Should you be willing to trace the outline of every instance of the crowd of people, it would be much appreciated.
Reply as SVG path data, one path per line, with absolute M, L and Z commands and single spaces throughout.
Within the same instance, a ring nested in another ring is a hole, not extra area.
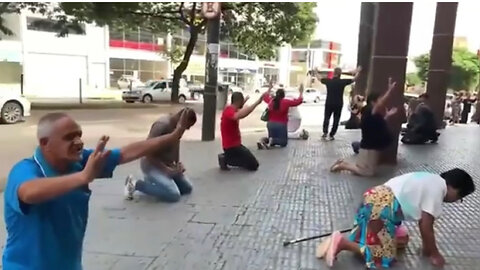
M 18 162 L 10 172 L 5 192 L 5 221 L 8 234 L 3 256 L 3 268 L 8 269 L 40 270 L 63 269 L 82 269 L 82 247 L 88 219 L 88 206 L 91 193 L 89 185 L 94 179 L 111 177 L 116 166 L 139 159 L 144 178 L 139 180 L 129 175 L 125 181 L 125 199 L 131 200 L 137 191 L 166 202 L 174 202 L 193 191 L 193 185 L 185 175 L 186 169 L 180 159 L 180 140 L 185 131 L 196 123 L 197 117 L 193 110 L 186 108 L 177 113 L 162 117 L 153 123 L 147 139 L 128 144 L 124 147 L 108 150 L 106 146 L 109 140 L 108 136 L 101 137 L 95 149 L 84 149 L 81 127 L 66 113 L 48 113 L 39 120 L 37 129 L 38 146 L 31 157 Z M 349 251 L 359 255 L 364 259 L 367 268 L 388 267 L 394 262 L 398 249 L 408 244 L 408 233 L 402 222 L 406 220 L 418 221 L 423 245 L 423 254 L 428 257 L 434 266 L 443 266 L 445 261 L 436 245 L 434 224 L 441 214 L 443 204 L 461 200 L 475 191 L 474 181 L 467 172 L 457 167 L 440 174 L 417 172 L 401 175 L 367 190 L 355 217 L 353 230 L 347 239 L 337 231 L 322 242 L 317 249 L 317 257 L 326 259 L 327 265 L 332 266 L 337 255 L 342 251 Z M 283 87 L 272 93 L 272 86 L 249 106 L 242 92 L 233 92 L 229 105 L 224 108 L 220 121 L 221 140 L 223 152 L 217 155 L 219 166 L 223 171 L 235 167 L 251 171 L 259 170 L 259 161 L 243 143 L 238 121 L 247 117 L 264 101 L 268 106 L 262 117 L 267 123 L 268 136 L 259 140 L 257 147 L 263 150 L 279 147 L 287 147 L 289 138 L 308 138 L 309 133 L 302 129 L 297 107 L 302 104 L 304 85 L 300 84 L 298 97 L 286 97 Z M 350 128 L 361 128 L 361 141 L 352 143 L 359 154 L 355 164 L 339 159 L 330 168 L 332 172 L 349 171 L 359 176 L 370 177 L 376 174 L 380 152 L 389 147 L 395 138 L 388 124 L 389 119 L 398 113 L 397 108 L 388 105 L 400 87 L 390 78 L 383 95 L 373 90 L 366 99 L 352 94 Z M 327 89 L 322 139 L 332 141 L 335 137 L 342 112 L 344 88 L 354 82 L 362 68 L 356 70 L 354 79 L 341 79 L 342 71 L 336 68 L 332 79 L 319 78 Z M 430 110 L 425 102 L 429 96 L 423 95 L 413 118 L 410 132 L 418 132 L 431 141 L 436 140 L 433 127 L 429 129 L 418 123 L 424 121 L 424 110 Z M 332 114 L 334 119 L 332 127 L 329 132 L 329 124 Z

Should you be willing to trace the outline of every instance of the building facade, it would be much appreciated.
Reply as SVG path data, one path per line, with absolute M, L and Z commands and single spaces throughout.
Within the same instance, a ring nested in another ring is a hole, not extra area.
M 0 91 L 6 90 L 20 92 L 20 85 L 23 76 L 23 93 L 28 97 L 79 97 L 79 91 L 102 91 L 119 88 L 118 82 L 122 77 L 135 78 L 142 82 L 171 78 L 176 64 L 171 61 L 167 52 L 173 48 L 186 46 L 189 39 L 189 31 L 180 31 L 176 34 L 155 34 L 141 29 L 127 32 L 123 30 L 84 24 L 82 33 L 70 33 L 65 37 L 58 37 L 54 26 L 55 21 L 25 12 L 21 14 L 13 14 L 3 16 L 9 29 L 14 32 L 14 36 L 2 36 L 0 42 Z M 319 67 L 329 71 L 340 64 L 340 45 L 322 41 L 312 41 L 309 47 L 301 46 L 292 47 L 288 45 L 279 48 L 276 58 L 270 59 L 261 59 L 244 53 L 231 43 L 220 41 L 219 81 L 233 84 L 242 88 L 246 91 L 253 91 L 268 83 L 271 79 L 286 86 L 298 84 L 311 67 Z M 201 83 L 205 81 L 206 36 L 200 35 L 183 77 L 188 81 Z

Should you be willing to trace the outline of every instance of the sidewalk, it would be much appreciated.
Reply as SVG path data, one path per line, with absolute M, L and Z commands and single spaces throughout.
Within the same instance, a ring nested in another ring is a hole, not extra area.
M 460 126 L 446 129 L 441 136 L 439 145 L 411 146 L 400 145 L 399 164 L 396 168 L 384 168 L 380 178 L 364 179 L 347 174 L 332 174 L 327 171 L 333 161 L 340 157 L 352 158 L 350 141 L 359 138 L 359 132 L 340 130 L 336 140 L 332 142 L 321 142 L 317 133 L 307 141 L 291 141 L 287 148 L 268 151 L 253 151 L 261 163 L 260 170 L 254 173 L 240 171 L 220 172 L 217 167 L 216 155 L 220 150 L 219 140 L 205 143 L 193 141 L 182 142 L 181 156 L 187 169 L 187 173 L 194 184 L 194 193 L 175 204 L 161 203 L 139 194 L 133 202 L 123 201 L 123 179 L 130 173 L 141 176 L 137 163 L 119 167 L 114 175 L 114 180 L 97 180 L 91 186 L 93 193 L 90 208 L 90 217 L 84 248 L 84 269 L 89 270 L 115 269 L 218 270 L 242 269 L 307 270 L 327 269 L 324 263 L 314 258 L 317 241 L 311 241 L 284 248 L 281 242 L 295 238 L 329 232 L 335 229 L 343 229 L 351 226 L 355 210 L 366 188 L 383 182 L 392 176 L 416 170 L 425 170 L 437 172 L 456 166 L 462 167 L 469 171 L 479 186 L 478 157 L 480 153 L 479 126 Z M 448 263 L 445 269 L 477 270 L 480 263 L 480 211 L 480 196 L 478 192 L 468 197 L 462 204 L 453 204 L 446 207 L 443 215 L 436 226 L 438 244 Z M 405 253 L 395 269 L 432 269 L 427 261 L 416 253 L 421 244 L 416 224 L 409 222 L 411 240 Z M 335 269 L 364 269 L 363 265 L 349 254 L 341 254 Z M 253 150 L 257 136 L 245 136 L 244 143 Z M 6 242 L 3 223 L 0 241 Z

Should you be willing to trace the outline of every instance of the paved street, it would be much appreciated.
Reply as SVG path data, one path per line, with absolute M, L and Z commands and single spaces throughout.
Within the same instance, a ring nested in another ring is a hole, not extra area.
M 475 178 L 478 185 L 480 174 L 476 157 L 479 153 L 480 145 L 478 138 L 479 128 L 475 126 L 459 127 L 445 129 L 438 145 L 400 147 L 400 164 L 395 168 L 384 168 L 383 176 L 373 179 L 362 179 L 346 174 L 332 174 L 327 171 L 329 166 L 338 156 L 352 158 L 349 142 L 359 136 L 358 131 L 341 131 L 336 142 L 319 142 L 319 133 L 308 141 L 292 141 L 288 148 L 269 151 L 254 151 L 261 163 L 261 169 L 254 174 L 241 171 L 219 172 L 216 163 L 216 153 L 221 149 L 218 141 L 205 143 L 194 141 L 182 142 L 182 157 L 195 186 L 194 193 L 176 204 L 165 204 L 139 194 L 133 202 L 124 202 L 122 194 L 124 177 L 130 173 L 141 177 L 137 163 L 119 167 L 112 180 L 98 180 L 92 186 L 93 194 L 90 206 L 90 217 L 85 246 L 84 266 L 86 270 L 121 269 L 293 269 L 326 269 L 324 263 L 313 258 L 316 240 L 285 248 L 280 244 L 285 240 L 349 227 L 362 193 L 367 187 L 380 183 L 392 176 L 415 170 L 441 171 L 452 166 L 465 167 Z M 439 246 L 449 263 L 445 269 L 477 269 L 480 262 L 479 217 L 480 196 L 476 193 L 462 203 L 447 206 L 444 215 L 437 225 Z M 428 263 L 417 255 L 417 250 L 420 246 L 419 234 L 414 224 L 408 224 L 412 239 L 406 252 L 395 269 L 431 269 Z M 349 254 L 341 255 L 335 269 L 363 269 L 362 265 Z M 246 145 L 253 148 L 257 136 L 253 134 L 245 137 Z M 5 235 L 3 228 L 0 238 L 3 244 Z
M 110 146 L 120 146 L 130 141 L 135 140 L 142 139 L 146 137 L 153 121 L 163 114 L 178 111 L 183 105 L 173 106 L 166 104 L 160 104 L 150 108 L 110 109 L 83 109 L 67 110 L 82 126 L 83 130 L 83 137 L 87 146 L 93 146 L 101 135 L 107 134 L 111 136 Z M 13 125 L 0 125 L 0 140 L 2 143 L 2 151 L 0 154 L 0 188 L 10 168 L 19 160 L 31 154 L 36 145 L 36 125 L 39 118 L 51 110 L 34 110 L 31 117 L 27 118 L 26 122 Z M 304 125 L 311 130 L 318 129 L 318 124 L 323 120 L 323 106 L 315 104 L 305 104 L 300 107 L 304 120 Z M 265 130 L 265 123 L 260 120 L 260 116 L 266 105 L 262 104 L 254 113 L 247 118 L 241 121 L 241 128 L 246 133 L 256 132 L 262 134 Z M 203 104 L 199 103 L 190 103 L 186 105 L 195 109 L 199 113 L 198 122 L 184 137 L 185 140 L 200 140 L 201 134 Z M 217 131 L 219 130 L 219 126 L 220 112 L 219 112 L 216 119 Z M 348 117 L 348 113 L 344 113 L 344 117 Z M 215 133 L 219 137 L 219 131 Z
M 479 128 L 475 126 L 457 126 L 443 131 L 439 145 L 413 146 L 400 146 L 400 162 L 396 168 L 384 168 L 382 176 L 374 179 L 362 179 L 346 174 L 330 174 L 327 167 L 338 157 L 351 158 L 350 141 L 359 137 L 359 132 L 340 129 L 336 142 L 319 142 L 319 133 L 315 133 L 309 141 L 291 141 L 288 148 L 269 151 L 254 151 L 261 164 L 260 171 L 253 173 L 240 171 L 220 172 L 217 167 L 216 154 L 221 148 L 218 140 L 206 143 L 198 141 L 198 127 L 188 132 L 181 148 L 181 154 L 189 176 L 195 185 L 193 194 L 174 204 L 161 203 L 139 194 L 133 202 L 123 201 L 123 180 L 130 173 L 141 178 L 137 162 L 117 168 L 113 180 L 98 180 L 92 186 L 93 194 L 90 206 L 90 217 L 85 246 L 84 266 L 86 270 L 127 269 L 225 269 L 301 269 L 305 270 L 326 269 L 324 263 L 313 258 L 316 240 L 285 248 L 280 244 L 286 240 L 346 228 L 351 225 L 356 206 L 366 188 L 380 183 L 392 176 L 415 170 L 441 171 L 454 166 L 464 167 L 474 176 L 477 183 L 480 176 L 477 159 L 480 149 Z M 476 193 L 462 203 L 447 206 L 445 213 L 437 225 L 439 246 L 449 263 L 445 269 L 477 269 L 480 262 L 479 217 L 480 196 Z M 102 133 L 112 135 L 110 146 L 119 146 L 129 141 L 145 137 L 149 126 L 160 110 L 163 114 L 171 109 L 156 108 L 137 110 L 79 110 L 70 112 L 84 126 L 86 144 L 92 145 Z M 2 153 L 2 163 L 13 162 L 31 153 L 34 146 L 35 121 L 41 113 L 36 112 L 28 122 L 13 126 L 1 126 L 2 142 L 7 142 Z M 415 224 L 408 224 L 412 240 L 396 269 L 431 269 L 427 261 L 416 255 L 421 242 Z M 362 265 L 349 254 L 341 255 L 335 269 L 363 269 Z M 301 113 L 310 112 L 313 116 L 304 116 L 307 125 L 318 121 L 316 114 L 321 114 L 322 106 L 304 105 Z M 260 134 L 252 133 L 245 136 L 245 144 L 253 149 Z M 259 119 L 260 107 L 247 125 L 260 128 L 264 125 Z M 1 224 L 0 242 L 5 243 L 5 230 Z

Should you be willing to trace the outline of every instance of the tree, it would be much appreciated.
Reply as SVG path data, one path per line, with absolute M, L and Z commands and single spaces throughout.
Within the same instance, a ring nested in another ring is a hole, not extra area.
M 285 43 L 293 44 L 309 39 L 315 30 L 317 19 L 313 11 L 316 3 L 288 3 L 278 2 L 274 3 L 244 2 L 240 3 L 228 2 L 222 2 L 222 13 L 221 36 L 226 37 L 246 53 L 268 58 L 275 56 L 275 49 Z M 150 30 L 154 33 L 174 33 L 181 29 L 187 29 L 190 34 L 189 41 L 184 50 L 183 58 L 175 69 L 173 76 L 172 102 L 177 102 L 180 78 L 187 67 L 199 35 L 205 32 L 207 21 L 201 16 L 201 3 L 171 2 L 159 3 L 153 2 L 97 3 L 87 2 L 71 3 L 63 2 L 59 4 L 65 14 L 73 16 L 77 21 L 120 27 L 127 29 L 135 29 L 139 27 Z M 178 51 L 172 52 L 174 56 L 178 56 Z
M 57 31 L 59 37 L 63 37 L 67 35 L 72 31 L 79 32 L 83 32 L 83 28 L 79 24 L 78 20 L 71 18 L 62 13 L 58 6 L 51 4 L 47 2 L 4 2 L 0 4 L 0 33 L 10 36 L 15 34 L 5 25 L 5 21 L 2 15 L 15 14 L 19 14 L 23 11 L 28 11 L 32 13 L 36 13 L 51 17 L 54 19 L 52 22 L 48 22 L 40 20 L 33 22 L 34 26 L 39 26 L 42 24 L 48 23 L 48 24 L 52 23 L 54 25 L 50 25 Z
M 477 84 L 480 71 L 480 62 L 476 54 L 471 52 L 464 48 L 454 48 L 452 55 L 452 66 L 450 74 L 449 87 L 454 90 L 469 90 Z M 428 78 L 428 71 L 430 58 L 430 54 L 428 53 L 419 56 L 414 59 L 415 64 L 418 69 L 417 74 L 422 81 L 426 82 Z
M 406 76 L 407 85 L 410 86 L 418 85 L 421 84 L 422 80 L 421 79 L 418 75 L 417 73 L 411 72 L 412 73 L 407 73 Z

